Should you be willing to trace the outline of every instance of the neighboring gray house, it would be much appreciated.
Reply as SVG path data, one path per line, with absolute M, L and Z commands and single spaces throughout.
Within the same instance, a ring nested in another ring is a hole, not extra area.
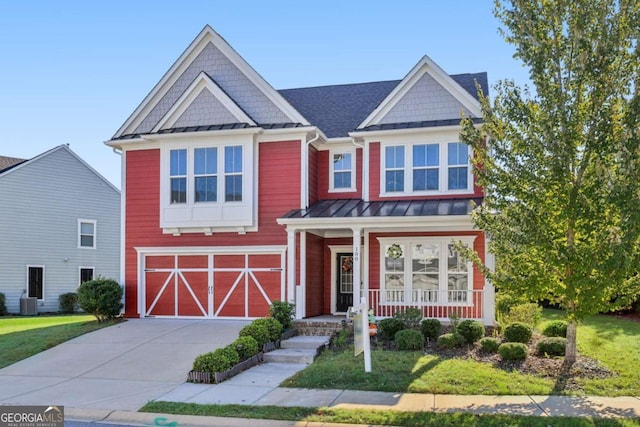
M 20 297 L 37 298 L 38 312 L 56 312 L 59 308 L 59 294 L 76 291 L 80 283 L 98 276 L 120 279 L 120 191 L 85 162 L 65 145 L 61 145 L 28 160 L 0 157 L 0 292 L 5 293 L 7 309 L 11 313 L 20 313 Z

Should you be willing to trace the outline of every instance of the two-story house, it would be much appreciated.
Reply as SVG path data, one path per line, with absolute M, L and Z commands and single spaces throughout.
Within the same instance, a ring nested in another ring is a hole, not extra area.
M 476 268 L 461 258 L 452 245 L 458 240 L 471 245 L 484 260 L 486 243 L 483 233 L 473 227 L 470 217 L 472 201 L 481 202 L 483 191 L 476 186 L 469 159 L 474 153 L 458 140 L 462 113 L 479 121 L 481 116 L 475 83 L 487 91 L 486 73 L 449 75 L 425 55 L 402 80 L 280 90 L 275 90 L 217 33 L 207 25 L 110 140 L 105 143 L 121 151 L 123 176 L 122 203 L 125 229 L 123 245 L 127 316 L 230 317 L 252 318 L 267 315 L 271 300 L 294 301 L 298 318 L 343 312 L 363 295 L 378 316 L 388 316 L 405 307 L 420 307 L 426 317 L 446 318 L 453 312 L 462 317 L 493 321 L 493 289 Z
M 66 145 L 60 145 L 30 159 L 19 159 L 0 156 L 0 204 L 0 292 L 5 293 L 7 309 L 11 313 L 20 313 L 22 298 L 29 298 L 36 302 L 37 312 L 57 312 L 59 308 L 59 294 L 75 292 L 81 283 L 99 276 L 117 279 L 120 275 L 120 192 L 116 187 L 99 174 Z

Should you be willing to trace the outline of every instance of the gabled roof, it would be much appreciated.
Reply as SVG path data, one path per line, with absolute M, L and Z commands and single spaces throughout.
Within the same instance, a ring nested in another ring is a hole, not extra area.
M 26 159 L 14 158 L 12 157 L 0 156 L 0 173 L 5 171 L 13 167 L 14 167 L 23 162 L 27 160 Z
M 4 169 L 0 169 L 0 179 L 21 169 L 37 161 L 58 151 L 62 150 L 67 152 L 104 182 L 110 187 L 120 194 L 120 190 L 116 187 L 93 168 L 74 152 L 66 144 L 62 144 L 40 154 L 30 159 L 22 161 Z

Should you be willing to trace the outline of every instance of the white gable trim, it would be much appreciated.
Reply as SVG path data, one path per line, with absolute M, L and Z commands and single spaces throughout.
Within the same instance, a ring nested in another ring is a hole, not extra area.
M 151 131 L 153 133 L 165 128 L 172 127 L 202 91 L 207 90 L 238 120 L 238 123 L 247 123 L 255 127 L 256 124 L 206 73 L 201 72 L 198 76 L 175 103 L 172 107 Z
M 116 133 L 113 138 L 132 133 L 144 119 L 157 103 L 168 91 L 206 46 L 210 42 L 217 48 L 270 100 L 293 122 L 309 125 L 308 121 L 251 67 L 225 40 L 207 24 L 200 33 L 177 60 Z
M 357 128 L 360 129 L 372 125 L 378 124 L 389 112 L 409 91 L 423 75 L 427 73 L 432 77 L 446 90 L 476 117 L 482 117 L 480 103 L 472 95 L 463 88 L 432 60 L 426 54 L 412 69 L 407 75 L 369 115 Z

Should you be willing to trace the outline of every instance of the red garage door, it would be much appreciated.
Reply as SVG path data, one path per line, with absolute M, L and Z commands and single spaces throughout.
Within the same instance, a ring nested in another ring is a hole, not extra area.
M 268 315 L 270 301 L 284 299 L 284 255 L 280 253 L 258 254 L 247 253 L 243 254 L 162 255 L 145 255 L 144 282 L 142 286 L 145 316 L 186 317 L 224 317 L 245 318 L 262 317 Z

